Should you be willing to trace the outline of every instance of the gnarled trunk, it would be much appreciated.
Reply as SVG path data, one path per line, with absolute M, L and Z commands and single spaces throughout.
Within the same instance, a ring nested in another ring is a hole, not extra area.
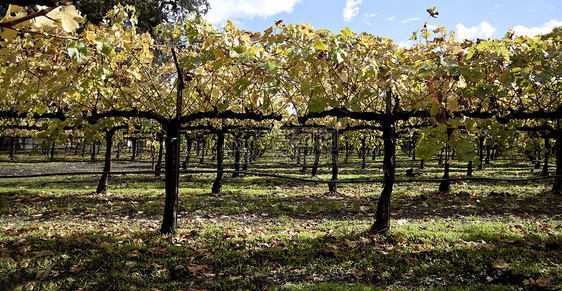
M 166 150 L 165 155 L 165 189 L 166 195 L 165 199 L 163 220 L 160 231 L 163 234 L 168 234 L 175 233 L 177 226 L 178 200 L 179 200 L 178 190 L 179 186 L 179 177 L 178 173 L 180 164 L 175 161 L 179 158 L 179 142 L 180 144 L 179 135 L 179 124 L 172 122 L 167 126 L 165 128 L 166 132 L 165 143 Z
M 558 175 L 555 179 L 552 191 L 556 193 L 560 193 L 562 190 L 562 177 L 559 176 L 562 175 L 562 132 L 557 132 L 556 135 L 556 144 L 555 148 L 556 152 L 556 171 L 555 175 Z
M 542 176 L 548 176 L 549 162 L 550 155 L 550 151 L 551 145 L 550 147 L 549 137 L 545 137 L 545 149 L 544 164 L 541 173 Z
M 375 216 L 375 221 L 371 227 L 371 233 L 387 233 L 390 226 L 390 199 L 395 181 L 395 154 L 396 148 L 394 135 L 394 128 L 393 124 L 383 124 L 384 155 L 383 162 L 383 168 L 384 176 L 383 189 L 379 199 Z
M 318 133 L 315 133 L 314 136 L 314 162 L 311 173 L 313 177 L 317 176 L 318 169 L 319 165 L 320 152 L 319 137 Z
M 244 162 L 241 169 L 246 170 L 248 169 L 248 164 L 250 160 L 251 149 L 249 147 L 249 137 L 246 137 L 244 141 L 244 147 L 245 151 L 244 154 Z
M 362 165 L 362 169 L 365 169 L 366 167 L 366 138 L 362 138 L 361 141 L 361 151 Z
M 192 144 L 193 142 L 191 137 L 187 137 L 187 151 L 186 158 L 183 163 L 183 169 L 186 170 L 189 164 L 190 156 L 191 158 Z
M 338 158 L 339 138 L 339 134 L 337 130 L 336 129 L 332 135 L 331 161 L 332 159 L 332 175 L 331 180 L 337 180 L 338 176 Z M 329 192 L 337 192 L 337 183 L 330 182 L 332 183 L 328 183 L 329 188 Z
M 106 147 L 104 164 L 103 173 L 97 187 L 96 193 L 100 194 L 108 192 L 108 186 L 110 175 L 112 168 L 112 151 L 113 139 L 115 132 L 118 130 L 114 128 L 106 131 Z
M 217 134 L 216 152 L 217 164 L 217 175 L 212 187 L 212 192 L 213 194 L 217 194 L 222 192 L 222 187 L 224 172 L 223 174 L 224 167 L 223 163 L 224 155 L 224 138 L 225 134 L 223 131 L 219 131 Z
M 162 163 L 163 154 L 164 142 L 163 138 L 159 134 L 159 146 L 158 159 L 155 166 L 155 176 L 157 176 L 157 177 L 161 175 Z
M 234 145 L 233 143 L 234 151 L 234 173 L 232 173 L 232 177 L 236 178 L 240 176 L 240 172 L 239 174 L 240 168 L 240 161 L 241 155 L 240 151 L 241 147 L 241 142 L 240 137 L 235 135 L 234 138 Z

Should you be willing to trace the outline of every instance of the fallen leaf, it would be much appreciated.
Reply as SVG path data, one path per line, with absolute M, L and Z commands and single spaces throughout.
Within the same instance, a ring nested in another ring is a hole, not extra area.
M 352 248 L 356 246 L 357 244 L 357 242 L 356 241 L 352 241 L 348 239 L 345 239 L 345 245 L 346 245 L 350 248 Z
M 551 285 L 550 280 L 547 278 L 543 278 L 545 277 L 541 278 L 540 278 L 536 280 L 536 284 L 541 287 L 546 287 Z
M 19 265 L 18 263 L 19 268 L 27 268 L 32 260 L 33 259 L 23 259 L 25 260 L 20 261 Z
M 316 281 L 323 281 L 324 279 L 324 275 L 322 274 L 314 274 L 307 276 L 306 279 Z
M 207 257 L 210 253 L 209 249 L 197 249 L 191 253 L 191 256 L 196 257 L 203 256 Z
M 360 244 L 366 244 L 370 242 L 370 240 L 364 237 L 360 237 L 357 239 L 357 243 Z
M 55 253 L 50 250 L 46 250 L 44 251 L 34 252 L 34 255 L 37 257 L 49 256 L 54 254 Z
M 500 268 L 507 268 L 509 267 L 507 263 L 504 259 L 500 258 L 496 259 L 492 259 L 491 263 L 493 267 Z
M 417 260 L 412 257 L 406 257 L 405 260 L 408 264 L 412 265 L 416 265 L 418 264 Z
M 354 269 L 350 270 L 348 270 L 347 273 L 352 275 L 356 277 L 357 279 L 361 279 L 364 275 L 364 272 L 360 270 Z
M 37 284 L 37 282 L 30 282 L 25 285 L 25 289 L 26 291 L 30 291 L 34 289 L 34 288 Z
M 36 280 L 44 280 L 48 278 L 50 274 L 50 271 L 48 270 L 38 270 L 36 274 Z
M 87 263 L 84 262 L 74 265 L 70 268 L 70 272 L 75 273 L 77 273 L 83 270 L 86 265 L 86 264 Z
M 27 245 L 23 246 L 22 246 L 17 249 L 17 252 L 20 253 L 27 253 L 31 248 L 31 246 Z
M 9 257 L 5 257 L 7 258 L 0 258 L 0 263 L 9 264 L 15 262 L 15 260 Z
M 207 265 L 203 264 L 201 265 L 192 265 L 188 266 L 189 271 L 195 276 L 199 275 L 197 274 L 207 277 L 211 277 L 215 275 L 215 274 L 211 272 L 211 270 Z
M 127 276 L 130 270 L 130 266 L 125 266 L 121 272 L 121 273 L 123 276 Z
M 75 238 L 74 237 L 74 242 L 78 243 L 79 244 L 86 244 L 86 243 L 90 244 L 91 242 L 87 237 L 83 236 L 79 236 Z

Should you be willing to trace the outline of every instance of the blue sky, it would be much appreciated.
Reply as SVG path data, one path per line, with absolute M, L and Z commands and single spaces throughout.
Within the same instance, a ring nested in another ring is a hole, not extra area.
M 562 0 L 536 0 L 532 1 L 514 0 L 435 0 L 431 1 L 415 0 L 248 0 L 208 0 L 212 8 L 206 17 L 215 27 L 222 28 L 227 20 L 231 20 L 238 28 L 251 31 L 262 31 L 273 25 L 275 20 L 282 20 L 286 24 L 311 23 L 315 29 L 327 29 L 335 33 L 348 26 L 354 32 L 367 32 L 374 35 L 391 38 L 397 43 L 407 45 L 413 31 L 423 26 L 429 15 L 425 9 L 435 7 L 439 13 L 438 18 L 430 18 L 428 22 L 429 26 L 440 25 L 456 32 L 456 39 L 499 38 L 505 35 L 509 28 L 515 29 L 516 34 L 532 36 L 541 33 L 546 33 L 556 26 L 562 26 Z

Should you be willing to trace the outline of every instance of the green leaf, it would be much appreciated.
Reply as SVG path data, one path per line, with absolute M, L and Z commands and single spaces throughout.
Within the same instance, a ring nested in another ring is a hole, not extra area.
M 435 144 L 435 140 L 422 134 L 416 148 L 416 154 L 418 157 L 427 161 L 438 153 L 445 146 L 442 144 Z
M 83 59 L 87 54 L 87 49 L 82 43 L 74 41 L 70 41 L 68 45 L 67 51 L 68 53 L 71 58 L 76 58 L 77 62 L 81 63 Z
M 91 79 L 89 79 L 82 82 L 81 87 L 85 89 L 88 89 L 92 87 L 93 85 L 93 80 Z
M 268 61 L 268 63 L 263 67 L 269 72 L 273 72 L 271 73 L 275 72 L 276 67 L 277 69 L 276 62 L 274 61 Z
M 271 102 L 269 98 L 264 98 L 263 105 L 263 110 L 267 112 L 268 111 L 269 111 L 271 106 Z
M 239 93 L 249 87 L 252 83 L 252 81 L 245 79 L 241 79 L 239 80 L 238 80 L 234 87 L 238 93 Z
M 475 120 L 470 118 L 469 118 L 465 120 L 465 126 L 468 132 L 471 133 L 475 133 L 477 129 L 477 124 Z
M 459 139 L 455 141 L 457 159 L 460 161 L 464 161 L 466 162 L 475 160 L 477 156 L 475 148 L 475 144 L 472 142 L 471 138 L 467 136 L 464 136 L 459 138 Z
M 320 50 L 325 51 L 329 50 L 329 48 L 325 43 L 321 42 L 317 42 L 314 44 L 314 48 L 317 50 Z
M 423 78 L 424 77 L 428 75 L 431 71 L 430 69 L 423 67 L 418 71 L 418 76 Z
M 345 27 L 343 31 L 342 29 L 340 32 L 343 37 L 348 38 L 353 38 L 355 36 L 353 32 L 347 27 Z
M 112 43 L 110 43 L 109 39 L 108 39 L 104 37 L 100 37 L 95 40 L 96 45 L 96 48 L 98 51 L 99 52 L 106 56 L 109 56 L 113 50 L 113 46 L 114 47 Z
M 221 112 L 225 110 L 228 109 L 229 105 L 229 102 L 223 102 L 225 103 L 221 103 L 217 104 L 217 109 L 220 113 Z
M 324 98 L 311 98 L 308 102 L 308 109 L 312 112 L 321 112 L 325 109 L 328 102 L 328 100 Z

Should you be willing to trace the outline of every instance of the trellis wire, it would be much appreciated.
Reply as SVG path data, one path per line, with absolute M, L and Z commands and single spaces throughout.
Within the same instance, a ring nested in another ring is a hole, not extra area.
M 498 178 L 476 177 L 455 178 L 443 179 L 396 179 L 395 183 L 420 183 L 424 182 L 433 183 L 439 183 L 445 181 L 455 182 L 466 181 L 476 181 L 485 182 L 489 181 L 504 182 L 520 182 L 542 180 L 550 179 L 558 177 L 562 177 L 562 175 L 551 175 L 547 176 L 543 176 L 523 178 Z M 383 183 L 384 179 L 339 179 L 335 180 L 317 179 L 313 179 L 294 177 L 276 174 L 261 173 L 245 171 L 222 170 L 223 173 L 237 173 L 246 175 L 278 178 L 313 183 L 337 183 L 341 184 L 362 183 Z M 110 174 L 112 175 L 135 174 L 150 174 L 163 173 L 166 171 L 125 171 L 103 172 L 77 172 L 55 173 L 49 173 L 25 175 L 6 175 L 0 176 L 0 179 L 29 178 L 37 177 L 60 176 L 94 175 Z M 179 172 L 185 174 L 208 173 L 215 173 L 220 172 L 217 170 L 183 170 Z

